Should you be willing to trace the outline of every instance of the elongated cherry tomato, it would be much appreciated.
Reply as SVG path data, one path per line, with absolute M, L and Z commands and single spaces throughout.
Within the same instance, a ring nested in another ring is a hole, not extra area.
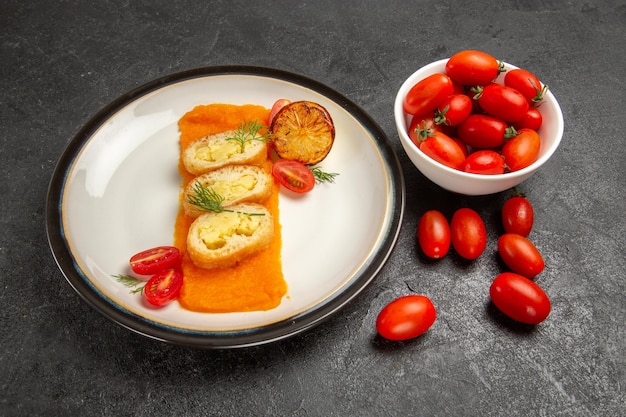
M 472 114 L 465 119 L 457 128 L 457 133 L 460 139 L 468 145 L 474 148 L 484 149 L 487 148 L 496 148 L 503 145 L 507 136 L 508 124 L 500 119 L 484 114 Z
M 183 274 L 178 268 L 169 268 L 159 272 L 150 278 L 144 287 L 143 293 L 147 301 L 151 304 L 159 307 L 164 305 L 177 298 L 183 283 Z
M 463 258 L 471 260 L 478 258 L 483 252 L 486 246 L 487 237 L 485 224 L 479 214 L 473 210 L 468 208 L 461 208 L 454 213 L 450 224 L 451 236 L 451 243 L 458 254 Z
M 134 273 L 141 275 L 152 275 L 162 270 L 176 266 L 180 263 L 181 259 L 180 251 L 176 247 L 170 246 L 160 246 L 137 253 L 130 258 L 130 266 Z
M 271 126 L 272 121 L 277 113 L 285 106 L 290 103 L 291 103 L 291 101 L 287 99 L 279 99 L 274 102 L 274 103 L 271 109 L 269 119 L 269 125 Z
M 435 120 L 437 124 L 443 124 L 449 126 L 456 126 L 459 124 L 469 116 L 472 110 L 472 101 L 469 96 L 462 94 L 451 94 L 440 104 L 435 113 L 436 115 Z
M 490 150 L 480 150 L 472 153 L 465 159 L 463 166 L 463 171 L 470 173 L 489 175 L 503 174 L 505 171 L 505 164 L 504 157 L 497 152 Z
M 436 210 L 429 210 L 423 214 L 419 221 L 417 230 L 418 242 L 422 250 L 427 257 L 435 259 L 441 258 L 447 254 L 450 246 L 450 228 L 447 220 L 443 214 Z
M 480 107 L 487 113 L 506 122 L 514 122 L 522 119 L 527 113 L 529 105 L 525 97 L 518 91 L 510 87 L 499 84 L 493 83 L 485 86 L 480 94 L 479 103 Z
M 495 278 L 490 287 L 490 297 L 495 306 L 503 313 L 509 317 L 519 322 L 533 325 L 538 324 L 545 320 L 549 315 L 551 308 L 551 304 L 548 297 L 541 287 L 529 279 L 517 274 L 509 272 L 504 272 Z
M 520 120 L 512 124 L 515 129 L 519 130 L 525 128 L 537 131 L 541 127 L 543 120 L 542 115 L 536 107 L 529 106 L 529 108 L 525 116 Z
M 436 319 L 436 310 L 431 300 L 427 297 L 423 295 L 407 295 L 394 300 L 384 307 L 379 314 L 376 321 L 376 329 L 381 336 L 387 339 L 396 341 L 412 339 L 424 333 L 432 326 Z
M 408 91 L 403 103 L 404 111 L 409 114 L 413 115 L 424 114 L 435 110 L 453 90 L 453 84 L 451 79 L 446 75 L 442 73 L 436 73 L 421 80 Z
M 536 132 L 530 129 L 520 129 L 515 136 L 508 140 L 502 148 L 502 155 L 504 156 L 506 165 L 510 171 L 517 171 L 527 167 L 536 161 L 539 155 L 541 144 L 540 138 Z
M 288 189 L 297 193 L 305 193 L 310 191 L 314 188 L 315 182 L 315 177 L 309 168 L 305 165 L 295 160 L 281 159 L 275 161 L 272 168 L 272 174 L 278 183 Z
M 534 278 L 538 274 L 544 270 L 545 264 L 543 258 L 537 248 L 530 240 L 523 236 L 512 233 L 505 233 L 498 239 L 498 251 L 501 258 L 506 265 L 514 272 L 530 279 Z
M 502 221 L 503 227 L 506 233 L 514 233 L 526 237 L 529 235 L 532 229 L 534 221 L 534 210 L 531 203 L 524 197 L 520 196 L 513 196 L 504 203 L 502 210 Z
M 504 80 L 505 85 L 513 88 L 521 93 L 531 105 L 538 105 L 543 99 L 544 95 L 547 90 L 548 86 L 543 86 L 538 77 L 530 71 L 523 69 L 514 69 L 507 71 Z
M 452 55 L 446 64 L 445 69 L 447 74 L 456 82 L 465 85 L 485 85 L 493 81 L 498 75 L 500 67 L 500 63 L 492 56 L 484 52 L 475 50 L 465 50 Z
M 409 137 L 415 145 L 419 147 L 420 142 L 424 141 L 427 137 L 428 133 L 436 131 L 441 131 L 441 125 L 435 124 L 435 116 L 434 112 L 430 112 L 425 114 L 413 116 L 408 131 Z
M 428 156 L 438 162 L 449 167 L 456 169 L 460 169 L 465 159 L 465 153 L 458 143 L 444 133 L 436 131 L 428 135 L 427 139 L 420 143 L 419 149 Z

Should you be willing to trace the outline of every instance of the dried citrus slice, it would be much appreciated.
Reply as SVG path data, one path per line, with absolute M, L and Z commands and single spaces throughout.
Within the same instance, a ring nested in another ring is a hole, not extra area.
M 285 105 L 276 115 L 272 121 L 270 129 L 272 134 L 272 144 L 277 154 L 282 158 L 295 160 L 307 165 L 315 164 L 321 161 L 328 155 L 334 142 L 335 132 L 334 124 L 330 115 L 324 107 L 314 102 L 306 101 L 296 101 Z

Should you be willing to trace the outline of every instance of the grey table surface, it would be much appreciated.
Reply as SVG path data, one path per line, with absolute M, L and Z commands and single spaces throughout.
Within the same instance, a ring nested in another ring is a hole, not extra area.
M 626 4 L 623 0 L 519 1 L 270 1 L 23 1 L 0 1 L 0 173 L 0 324 L 0 414 L 4 416 L 58 415 L 147 416 L 170 415 L 227 416 L 626 416 L 625 316 L 626 228 L 625 216 L 626 112 Z M 55 264 L 46 239 L 45 203 L 49 181 L 57 160 L 74 135 L 101 108 L 129 90 L 158 77 L 197 67 L 232 64 L 266 66 L 301 74 L 327 84 L 361 106 L 383 128 L 398 155 L 406 180 L 406 210 L 396 248 L 374 282 L 351 304 L 323 324 L 287 340 L 250 348 L 221 351 L 193 349 L 154 341 L 125 329 L 89 307 L 70 287 Z M 487 287 L 500 268 L 495 255 L 499 209 L 508 193 L 468 198 L 443 191 L 421 175 L 404 155 L 395 132 L 392 109 L 395 93 L 405 78 L 422 65 L 467 48 L 483 50 L 503 60 L 534 70 L 549 85 L 564 111 L 565 129 L 562 145 L 546 167 L 519 187 L 535 205 L 537 216 L 532 238 L 546 258 L 547 266 L 539 281 L 551 298 L 554 310 L 545 322 L 533 328 L 511 324 L 489 306 Z M 490 231 L 487 254 L 469 264 L 452 255 L 436 263 L 428 263 L 417 253 L 415 231 L 420 214 L 433 207 L 449 214 L 462 205 L 474 208 L 484 217 Z M 412 290 L 430 296 L 438 310 L 438 320 L 426 335 L 412 341 L 390 344 L 375 336 L 374 319 L 385 303 Z

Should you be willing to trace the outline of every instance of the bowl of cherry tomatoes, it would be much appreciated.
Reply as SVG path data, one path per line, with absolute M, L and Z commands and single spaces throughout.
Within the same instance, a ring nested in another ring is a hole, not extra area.
M 558 102 L 547 86 L 530 71 L 498 60 L 483 51 L 466 50 L 444 59 L 429 64 L 414 72 L 400 87 L 394 102 L 394 118 L 401 143 L 408 157 L 421 173 L 433 182 L 446 190 L 466 195 L 487 195 L 507 190 L 529 178 L 550 159 L 560 144 L 564 128 L 563 116 Z

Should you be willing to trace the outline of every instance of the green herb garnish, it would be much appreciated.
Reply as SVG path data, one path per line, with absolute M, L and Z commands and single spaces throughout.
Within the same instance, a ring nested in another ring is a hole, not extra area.
M 145 286 L 146 282 L 129 275 L 112 275 L 116 280 L 126 287 L 131 289 L 130 293 L 133 294 L 141 292 Z
M 240 144 L 240 152 L 244 153 L 246 144 L 250 142 L 255 141 L 267 142 L 270 136 L 269 134 L 263 134 L 259 133 L 261 129 L 266 127 L 261 125 L 256 121 L 246 122 L 244 121 L 240 127 L 236 130 L 233 137 L 226 138 L 226 140 L 234 141 Z
M 216 192 L 211 188 L 205 186 L 199 182 L 195 182 L 192 188 L 192 192 L 188 197 L 188 202 L 193 205 L 205 211 L 218 213 L 223 212 L 238 212 L 234 210 L 224 208 L 222 204 L 225 198 Z M 250 216 L 263 216 L 265 213 L 251 213 L 239 212 Z
M 327 182 L 334 183 L 335 179 L 335 177 L 339 175 L 338 173 L 328 173 L 321 170 L 322 169 L 318 167 L 317 167 L 310 168 L 315 178 L 315 182 L 318 184 L 320 183 Z

